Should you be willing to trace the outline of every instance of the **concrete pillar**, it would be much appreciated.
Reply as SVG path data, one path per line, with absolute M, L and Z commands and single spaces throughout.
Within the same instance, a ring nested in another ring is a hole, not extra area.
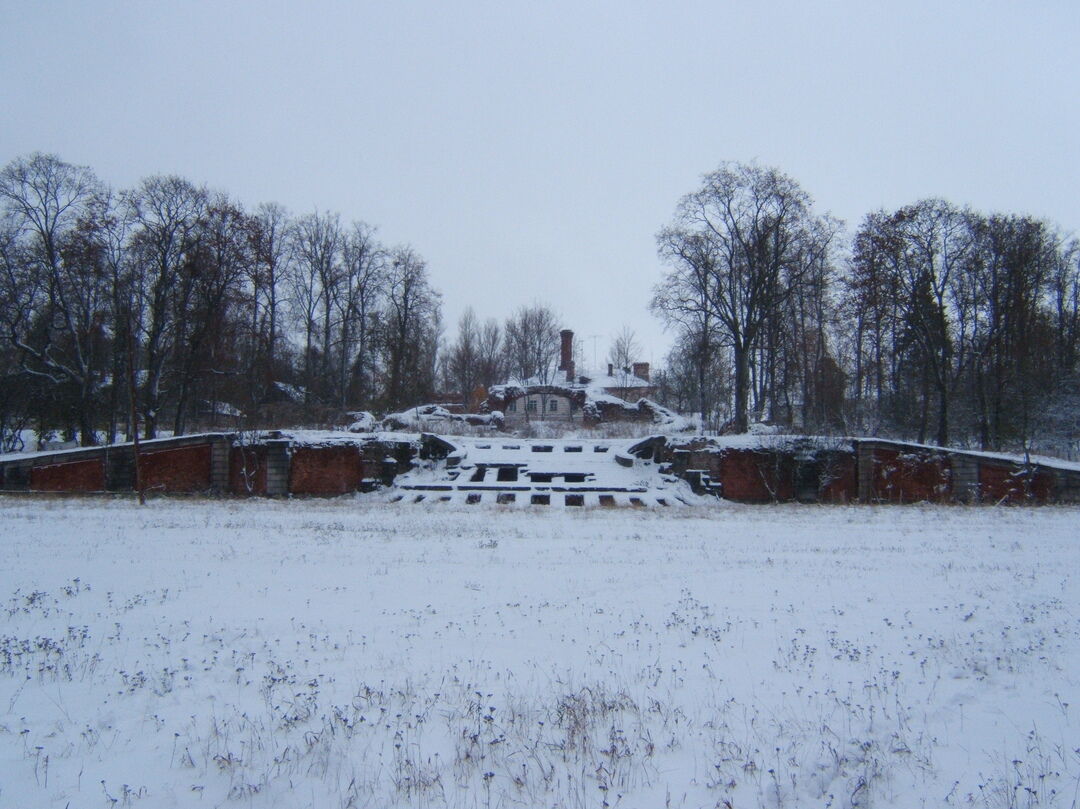
M 229 436 L 220 436 L 211 441 L 211 487 L 213 491 L 221 493 L 229 490 L 229 464 L 232 442 Z
M 950 453 L 949 457 L 950 463 L 952 492 L 954 499 L 966 503 L 977 503 L 980 498 L 980 483 L 979 460 L 973 456 L 957 453 Z
M 105 467 L 106 487 L 107 491 L 132 491 L 135 487 L 134 460 L 134 450 L 131 444 L 107 447 L 105 451 Z
M 857 482 L 858 498 L 861 503 L 871 503 L 875 498 L 873 487 L 874 465 L 874 445 L 869 442 L 856 442 L 857 464 Z
M 290 458 L 289 447 L 290 443 L 288 439 L 278 439 L 266 441 L 267 450 L 266 461 L 267 465 L 266 484 L 266 492 L 268 496 L 284 496 L 289 494 L 289 476 Z

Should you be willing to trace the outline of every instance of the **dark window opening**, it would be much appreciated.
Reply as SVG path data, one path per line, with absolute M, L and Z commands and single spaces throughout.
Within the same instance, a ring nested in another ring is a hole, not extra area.
M 550 505 L 550 495 L 546 494 L 533 494 L 531 497 L 531 505 Z
M 584 506 L 584 495 L 580 494 L 567 494 L 565 497 L 565 506 Z
M 502 505 L 513 504 L 516 500 L 516 494 L 504 492 L 497 495 L 497 503 Z
M 479 493 L 469 493 L 466 499 L 466 503 L 471 505 L 480 503 L 482 495 Z
M 497 471 L 497 480 L 500 482 L 514 482 L 518 480 L 518 467 L 500 467 Z

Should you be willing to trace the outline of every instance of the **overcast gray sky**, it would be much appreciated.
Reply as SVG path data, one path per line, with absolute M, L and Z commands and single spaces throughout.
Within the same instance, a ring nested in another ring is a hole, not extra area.
M 503 317 L 523 302 L 547 301 L 583 339 L 587 361 L 596 339 L 598 356 L 624 323 L 633 326 L 652 361 L 660 362 L 669 340 L 645 308 L 660 272 L 653 235 L 671 218 L 677 200 L 724 159 L 776 165 L 799 181 L 818 204 L 855 227 L 866 212 L 936 195 L 985 210 L 1033 213 L 1072 231 L 1080 228 L 1080 67 L 1080 2 L 667 2 L 244 2 L 0 2 L 0 164 L 37 149 L 92 167 L 105 181 L 122 188 L 151 173 L 176 173 L 231 193 L 247 205 L 276 200 L 298 214 L 324 208 L 377 225 L 385 243 L 410 243 L 427 258 L 434 285 L 442 291 L 448 331 L 470 302 L 481 317 Z

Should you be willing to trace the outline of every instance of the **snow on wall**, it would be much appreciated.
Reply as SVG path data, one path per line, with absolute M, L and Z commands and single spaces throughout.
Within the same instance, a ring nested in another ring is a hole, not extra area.
M 1037 502 L 1047 502 L 1053 497 L 1054 477 L 1047 469 L 1024 470 L 1008 466 L 997 466 L 989 464 L 981 464 L 979 470 L 980 495 L 985 502 L 1018 504 L 1032 499 Z

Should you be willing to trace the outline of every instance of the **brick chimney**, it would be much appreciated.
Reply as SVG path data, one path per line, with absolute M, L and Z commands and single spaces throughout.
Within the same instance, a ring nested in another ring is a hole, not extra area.
M 565 377 L 567 382 L 572 382 L 574 377 L 575 367 L 573 360 L 573 330 L 565 329 L 560 332 L 561 343 L 560 362 L 558 370 L 565 372 Z
M 645 362 L 640 362 L 632 364 L 633 375 L 647 382 L 650 382 L 650 364 Z

